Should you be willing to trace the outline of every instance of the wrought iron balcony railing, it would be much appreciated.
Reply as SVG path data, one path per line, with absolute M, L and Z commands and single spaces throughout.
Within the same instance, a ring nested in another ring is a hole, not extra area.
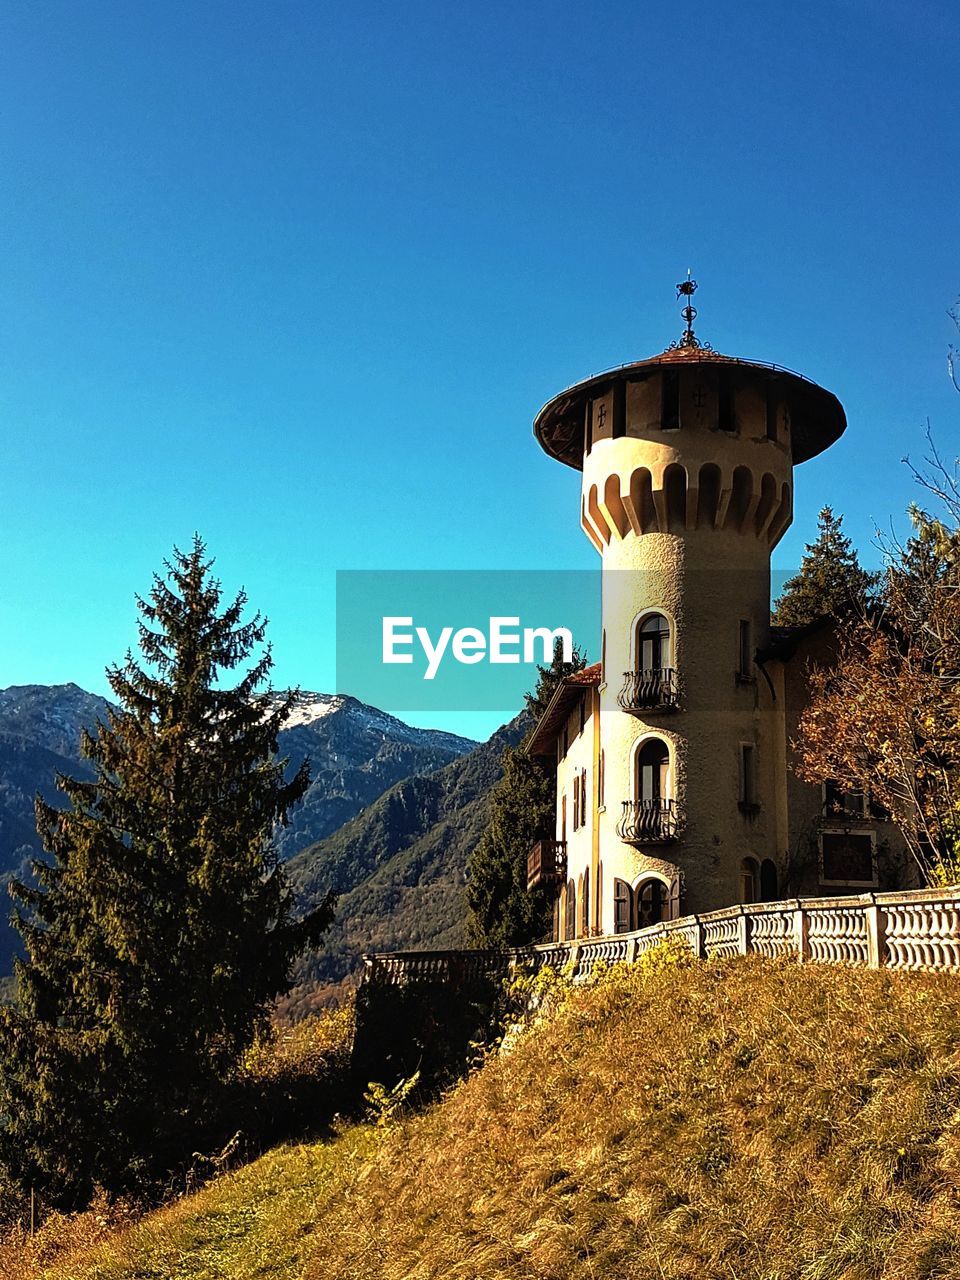
M 622 814 L 617 830 L 621 839 L 631 843 L 652 843 L 672 841 L 677 837 L 678 819 L 675 803 L 672 799 L 657 798 L 644 800 L 624 800 L 622 806 Z
M 549 839 L 542 839 L 533 845 L 528 855 L 528 891 L 539 884 L 560 886 L 566 878 L 566 842 Z
M 660 709 L 674 709 L 678 703 L 678 687 L 675 669 L 666 667 L 629 671 L 624 674 L 624 683 L 617 700 L 622 709 L 629 712 Z

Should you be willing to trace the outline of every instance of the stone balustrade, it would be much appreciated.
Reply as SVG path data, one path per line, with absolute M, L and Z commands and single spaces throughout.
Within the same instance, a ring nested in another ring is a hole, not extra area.
M 480 979 L 506 976 L 519 967 L 567 969 L 574 980 L 585 980 L 597 964 L 631 962 L 666 938 L 682 939 L 699 958 L 756 953 L 770 958 L 792 957 L 805 962 L 849 964 L 905 970 L 960 970 L 960 888 L 950 888 L 747 904 L 667 922 L 629 933 L 502 951 L 415 951 L 365 956 L 365 983 L 401 986 L 424 984 L 465 985 Z

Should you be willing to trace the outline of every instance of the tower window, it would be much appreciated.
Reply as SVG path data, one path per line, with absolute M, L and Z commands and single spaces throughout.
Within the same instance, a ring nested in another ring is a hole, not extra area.
M 671 430 L 680 428 L 680 393 L 679 370 L 667 368 L 661 374 L 662 381 L 661 426 L 663 430 Z
M 637 630 L 636 641 L 636 667 L 638 671 L 658 672 L 671 665 L 669 652 L 670 636 L 669 624 L 664 616 L 658 613 L 653 613 L 644 618 Z
M 767 389 L 766 406 L 766 435 L 769 440 L 776 441 L 778 437 L 779 400 L 774 385 L 769 385 Z
M 637 796 L 639 800 L 650 802 L 665 800 L 669 794 L 669 753 L 666 743 L 657 738 L 650 738 L 643 743 L 637 756 Z
M 620 380 L 614 384 L 613 393 L 613 411 L 612 434 L 613 438 L 622 438 L 626 433 L 626 390 L 624 382 Z
M 660 923 L 665 918 L 664 909 L 664 885 L 659 879 L 650 879 L 641 883 L 636 890 L 636 916 L 638 928 L 643 928 Z
M 729 370 L 721 370 L 719 378 L 718 397 L 718 426 L 721 431 L 735 432 L 736 428 L 735 403 L 733 383 Z
M 589 936 L 590 932 L 590 923 L 589 919 L 590 903 L 589 874 L 589 868 L 583 872 L 582 882 L 580 908 L 580 931 L 583 936 Z

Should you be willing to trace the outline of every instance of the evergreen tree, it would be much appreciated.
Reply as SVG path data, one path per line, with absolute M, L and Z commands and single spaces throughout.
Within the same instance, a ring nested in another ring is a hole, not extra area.
M 544 885 L 527 890 L 527 857 L 536 840 L 554 830 L 556 818 L 556 781 L 554 771 L 544 767 L 539 760 L 526 754 L 524 747 L 538 720 L 564 677 L 585 667 L 584 655 L 575 648 L 570 663 L 564 662 L 560 644 L 556 645 L 550 667 L 538 666 L 538 680 L 534 691 L 525 696 L 527 711 L 534 722 L 524 740 L 517 748 L 506 748 L 500 760 L 504 774 L 491 791 L 489 823 L 468 860 L 468 932 L 472 945 L 484 947 L 520 946 L 541 940 L 548 928 L 551 894 Z
M 26 959 L 17 965 L 18 1003 L 0 1014 L 0 1159 L 20 1185 L 35 1186 L 52 1203 L 81 1204 L 96 1183 L 112 1190 L 144 1186 L 195 1151 L 200 1125 L 263 1021 L 271 998 L 288 989 L 292 961 L 307 945 L 316 944 L 332 913 L 329 901 L 301 923 L 293 919 L 290 893 L 271 836 L 310 782 L 306 763 L 287 781 L 276 738 L 295 697 L 261 689 L 272 667 L 270 647 L 260 650 L 266 624 L 259 614 L 246 621 L 243 591 L 226 607 L 199 537 L 187 554 L 175 550 L 165 578 L 157 575 L 148 600 L 137 598 L 142 664 L 130 653 L 106 674 L 119 707 L 80 744 L 95 770 L 95 780 L 58 779 L 71 807 L 61 811 L 37 799 L 37 822 L 49 860 L 34 863 L 36 886 L 16 882 L 11 889 L 21 905 L 13 918 L 25 944 Z M 252 660 L 233 688 L 221 684 L 221 675 Z
M 772 619 L 775 625 L 797 627 L 806 625 L 824 616 L 841 616 L 853 610 L 862 610 L 878 583 L 879 575 L 864 570 L 860 565 L 857 553 L 850 540 L 842 531 L 842 516 L 835 516 L 829 505 L 820 511 L 818 519 L 818 536 L 813 543 L 807 544 L 799 572 L 786 583 L 774 609 Z

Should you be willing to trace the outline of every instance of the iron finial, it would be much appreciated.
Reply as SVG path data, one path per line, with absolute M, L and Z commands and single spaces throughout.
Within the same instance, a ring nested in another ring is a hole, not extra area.
M 685 322 L 685 329 L 679 343 L 679 347 L 698 347 L 701 346 L 694 333 L 693 322 L 697 315 L 697 310 L 692 304 L 692 298 L 698 287 L 697 281 L 693 278 L 689 268 L 686 280 L 677 284 L 677 299 L 686 298 L 686 303 L 681 311 L 681 315 Z

